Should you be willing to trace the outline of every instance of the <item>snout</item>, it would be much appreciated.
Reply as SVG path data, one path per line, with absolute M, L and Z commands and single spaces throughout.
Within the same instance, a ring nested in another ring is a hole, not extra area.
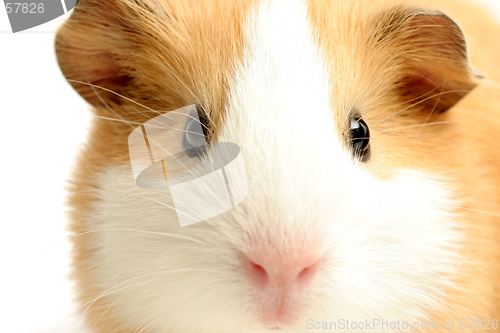
M 246 273 L 252 282 L 260 289 L 265 290 L 270 288 L 282 290 L 284 293 L 300 290 L 307 286 L 314 277 L 319 266 L 320 258 L 316 253 L 303 253 L 296 257 L 279 257 L 270 253 L 249 253 L 244 257 L 244 262 Z
M 242 269 L 253 292 L 254 298 L 259 315 L 259 321 L 269 328 L 293 325 L 299 318 L 304 304 L 308 298 L 309 288 L 319 273 L 322 260 L 317 247 L 318 242 L 302 241 L 292 238 L 286 245 L 267 242 L 259 242 L 253 244 L 252 248 L 246 251 L 243 257 Z

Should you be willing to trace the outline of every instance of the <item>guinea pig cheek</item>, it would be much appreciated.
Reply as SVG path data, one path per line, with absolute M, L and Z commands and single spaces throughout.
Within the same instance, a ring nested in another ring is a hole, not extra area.
M 460 205 L 453 198 L 453 190 L 447 181 L 424 171 L 402 170 L 390 181 L 364 179 L 365 189 L 364 193 L 345 193 L 342 208 L 338 209 L 338 214 L 332 222 L 332 231 L 329 242 L 333 245 L 328 255 L 322 288 L 334 302 L 328 312 L 333 313 L 340 318 L 349 317 L 353 312 L 366 317 L 379 315 L 378 310 L 368 304 L 376 304 L 386 310 L 388 318 L 412 321 L 417 320 L 418 315 L 424 316 L 439 311 L 442 307 L 435 299 L 445 299 L 453 286 L 453 277 L 458 274 L 460 267 L 460 253 L 463 234 L 453 208 Z M 356 203 L 361 200 L 363 204 L 362 209 Z

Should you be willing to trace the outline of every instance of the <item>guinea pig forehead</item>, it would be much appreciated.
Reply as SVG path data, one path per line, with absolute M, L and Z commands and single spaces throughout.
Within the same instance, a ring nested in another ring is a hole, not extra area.
M 270 143 L 280 137 L 282 142 L 301 138 L 312 139 L 311 133 L 332 133 L 335 128 L 330 97 L 332 91 L 331 87 L 329 70 L 325 63 L 322 52 L 318 45 L 309 17 L 309 3 L 304 0 L 273 0 L 259 2 L 254 6 L 245 26 L 244 34 L 243 57 L 236 67 L 235 74 L 229 88 L 228 112 L 225 121 L 224 131 L 235 137 L 242 136 L 229 128 L 233 127 L 239 128 L 246 125 L 255 129 L 248 135 L 260 135 L 259 142 L 264 142 L 266 137 Z

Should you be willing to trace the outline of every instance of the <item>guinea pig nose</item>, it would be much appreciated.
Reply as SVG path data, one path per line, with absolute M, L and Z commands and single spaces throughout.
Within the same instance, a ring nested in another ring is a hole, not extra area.
M 261 288 L 277 287 L 285 289 L 299 289 L 305 287 L 313 278 L 319 266 L 319 256 L 312 254 L 301 255 L 296 258 L 276 258 L 272 256 L 257 256 L 249 254 L 244 257 L 246 272 L 254 284 Z

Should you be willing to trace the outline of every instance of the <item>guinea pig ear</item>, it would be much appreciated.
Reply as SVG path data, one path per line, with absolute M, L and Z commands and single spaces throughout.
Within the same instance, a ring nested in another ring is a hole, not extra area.
M 95 106 L 103 105 L 102 100 L 118 103 L 122 101 L 117 94 L 123 94 L 126 87 L 133 83 L 134 79 L 124 64 L 126 60 L 134 51 L 133 42 L 127 39 L 127 30 L 134 29 L 128 24 L 126 8 L 121 2 L 114 0 L 80 0 L 75 7 L 71 16 L 58 31 L 55 44 L 57 59 L 64 75 L 75 89 L 90 103 Z M 88 83 L 105 89 L 96 88 L 84 83 Z M 116 92 L 114 94 L 104 89 Z
M 443 112 L 450 108 L 454 105 L 477 85 L 478 77 L 474 75 L 468 63 L 466 43 L 463 33 L 457 24 L 442 12 L 414 9 L 406 13 L 404 19 L 400 21 L 400 29 L 393 40 L 397 45 L 401 68 L 401 74 L 396 85 L 400 96 L 407 102 L 421 106 L 434 112 Z

